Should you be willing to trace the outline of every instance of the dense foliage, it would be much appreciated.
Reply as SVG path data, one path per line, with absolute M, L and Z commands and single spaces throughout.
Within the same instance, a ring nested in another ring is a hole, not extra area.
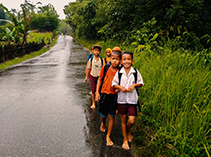
M 84 42 L 89 49 L 94 44 L 98 44 L 102 46 L 103 57 L 105 49 L 109 47 L 120 46 L 122 50 L 129 50 L 134 52 L 134 57 L 135 63 L 132 65 L 139 70 L 143 77 L 145 84 L 140 90 L 140 99 L 142 110 L 138 114 L 135 125 L 133 129 L 135 148 L 136 153 L 140 156 L 181 156 L 183 157 L 210 156 L 211 144 L 211 132 L 210 128 L 211 124 L 211 76 L 210 72 L 211 68 L 211 54 L 210 50 L 211 43 L 211 39 L 210 35 L 211 31 L 211 16 L 210 12 L 211 8 L 211 2 L 207 0 L 192 0 L 188 1 L 174 0 L 167 1 L 161 0 L 110 0 L 106 1 L 100 0 L 79 0 L 68 4 L 64 10 L 67 17 L 66 21 L 72 28 L 75 37 Z M 91 45 L 86 44 L 91 43 Z
M 59 25 L 59 20 L 58 18 L 59 16 L 56 11 L 53 5 L 49 4 L 48 5 L 41 7 L 38 8 L 38 12 L 37 14 L 35 13 L 32 14 L 31 19 L 30 28 L 32 29 L 36 29 L 40 31 L 53 31 L 57 29 Z
M 65 6 L 64 12 L 67 18 L 66 20 L 72 28 L 75 35 L 80 38 L 89 39 L 102 39 L 106 40 L 111 39 L 129 43 L 133 42 L 134 40 L 133 36 L 141 29 L 141 25 L 145 22 L 154 18 L 157 22 L 152 33 L 159 33 L 160 36 L 167 36 L 171 39 L 178 36 L 182 36 L 184 32 L 192 33 L 196 37 L 197 37 L 200 43 L 207 48 L 211 45 L 209 41 L 209 43 L 206 42 L 211 39 L 203 36 L 211 33 L 211 16 L 210 12 L 211 8 L 211 2 L 208 0 L 192 0 L 188 1 L 174 0 L 167 1 L 163 0 L 120 0 L 110 0 L 106 1 L 100 0 L 77 0 L 76 2 L 72 2 Z M 203 37 L 203 40 L 200 39 Z

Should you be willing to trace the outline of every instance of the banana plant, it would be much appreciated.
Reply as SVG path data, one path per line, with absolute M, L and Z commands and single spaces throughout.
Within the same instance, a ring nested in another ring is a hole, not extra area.
M 12 31 L 8 28 L 6 28 L 5 32 L 6 32 L 3 37 L 4 40 L 8 41 L 8 43 L 14 39 Z
M 3 20 L 2 18 L 2 21 L 4 21 L 8 22 L 13 25 L 14 29 L 13 27 L 12 33 L 13 31 L 12 35 L 14 35 L 13 38 L 7 38 L 13 42 L 14 41 L 15 43 L 19 43 L 21 41 L 21 37 L 24 33 L 24 28 L 22 22 L 23 22 L 23 18 L 20 17 L 20 11 L 17 16 L 16 18 L 15 15 L 12 14 L 6 7 L 1 4 L 0 3 L 0 7 L 2 7 L 7 13 L 11 18 L 11 22 L 10 20 Z M 5 30 L 8 31 L 8 30 L 9 29 Z M 7 33 L 6 37 L 8 35 Z

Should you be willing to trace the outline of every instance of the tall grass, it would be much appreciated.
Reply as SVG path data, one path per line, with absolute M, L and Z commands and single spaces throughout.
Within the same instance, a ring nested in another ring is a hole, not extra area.
M 179 50 L 172 52 L 171 49 L 166 48 L 161 51 L 159 55 L 151 50 L 146 50 L 137 49 L 135 53 L 135 61 L 134 66 L 138 68 L 144 79 L 145 85 L 141 90 L 142 112 L 138 117 L 134 132 L 137 136 L 136 141 L 142 144 L 144 139 L 146 148 L 152 150 L 150 155 L 154 154 L 170 156 L 196 156 L 201 155 L 206 156 L 210 156 L 211 132 L 210 126 L 211 120 L 211 104 L 210 100 L 211 96 L 211 74 L 210 69 L 203 64 L 205 62 L 197 55 L 192 55 L 189 51 Z M 151 129 L 151 131 L 142 131 L 143 126 Z M 148 144 L 143 136 L 148 136 Z M 143 151 L 143 147 L 138 148 Z

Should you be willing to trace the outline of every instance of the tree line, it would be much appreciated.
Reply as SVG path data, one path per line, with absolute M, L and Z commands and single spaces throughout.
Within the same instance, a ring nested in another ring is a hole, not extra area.
M 98 40 L 117 40 L 123 43 L 130 44 L 135 41 L 140 44 L 145 42 L 143 37 L 137 41 L 137 36 L 143 27 L 150 27 L 150 24 L 143 26 L 143 24 L 155 19 L 155 24 L 150 28 L 141 33 L 154 34 L 158 33 L 160 39 L 161 38 L 165 37 L 165 40 L 181 37 L 181 42 L 186 42 L 187 44 L 182 46 L 186 48 L 198 47 L 205 48 L 209 48 L 211 44 L 211 39 L 209 35 L 211 32 L 211 16 L 210 12 L 211 8 L 211 1 L 207 0 L 191 0 L 187 1 L 177 0 L 168 0 L 170 1 L 162 0 L 110 0 L 106 1 L 100 0 L 76 0 L 76 2 L 71 2 L 65 6 L 64 11 L 66 17 L 66 21 L 72 28 L 74 35 L 80 38 Z

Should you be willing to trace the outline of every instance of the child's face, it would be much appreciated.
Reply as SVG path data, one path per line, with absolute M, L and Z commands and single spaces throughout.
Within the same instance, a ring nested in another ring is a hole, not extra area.
M 101 52 L 99 48 L 94 48 L 93 51 L 93 55 L 98 56 L 99 56 L 100 52 Z
M 109 50 L 106 51 L 106 56 L 109 57 L 111 56 L 111 54 Z
M 131 67 L 132 63 L 134 62 L 130 54 L 123 54 L 122 57 L 122 61 L 121 62 L 124 67 L 125 69 L 126 67 L 126 69 Z
M 118 67 L 118 66 L 120 62 L 120 56 L 117 54 L 112 54 L 111 57 L 110 62 L 111 60 L 111 66 L 115 68 Z

